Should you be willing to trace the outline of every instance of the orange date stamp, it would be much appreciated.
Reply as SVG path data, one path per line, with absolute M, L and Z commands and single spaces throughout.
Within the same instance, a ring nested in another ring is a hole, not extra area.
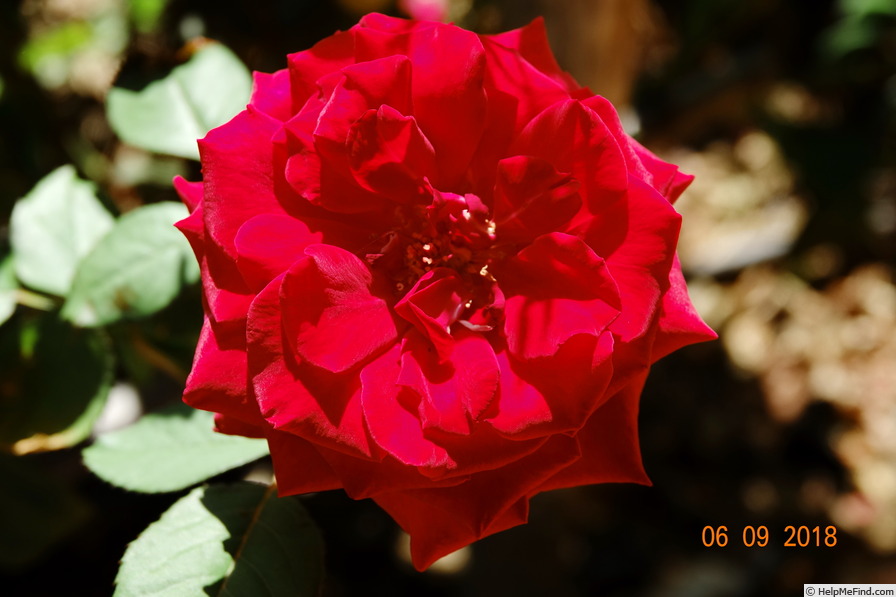
M 799 526 L 787 525 L 783 531 L 783 547 L 835 547 L 837 543 L 837 529 L 834 525 L 812 527 L 803 525 Z M 705 547 L 725 547 L 729 545 L 730 537 L 737 537 L 736 529 L 729 530 L 727 526 L 714 526 L 708 525 L 703 528 L 701 539 Z M 765 547 L 769 545 L 771 540 L 771 534 L 768 527 L 764 525 L 753 526 L 749 525 L 740 529 L 740 537 L 743 547 Z

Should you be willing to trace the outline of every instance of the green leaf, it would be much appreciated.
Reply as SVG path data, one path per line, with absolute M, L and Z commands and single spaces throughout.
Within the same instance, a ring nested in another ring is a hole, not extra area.
M 10 221 L 11 243 L 15 256 L 15 273 L 23 283 L 39 291 L 64 296 L 70 288 L 77 264 L 112 227 L 114 219 L 98 200 L 93 185 L 78 178 L 73 167 L 68 165 L 59 168 L 42 179 L 31 192 L 15 204 Z
M 0 543 L 0 569 L 14 570 L 30 563 L 42 555 L 59 541 L 78 529 L 85 522 L 89 512 L 89 506 L 82 499 L 45 470 L 40 470 L 35 462 L 0 453 L 0 478 L 4 479 L 0 487 L 0 527 L 3 539 Z
M 7 256 L 0 264 L 0 325 L 4 322 L 11 316 L 15 309 L 17 301 L 16 294 L 18 287 L 17 281 L 15 277 L 14 265 L 12 256 Z
M 88 436 L 105 403 L 113 379 L 113 361 L 108 339 L 103 333 L 90 330 L 79 330 L 60 320 L 54 312 L 37 319 L 27 320 L 11 327 L 4 326 L 0 342 L 0 377 L 4 382 L 0 387 L 0 445 L 18 454 L 71 447 Z
M 213 432 L 213 414 L 179 404 L 158 413 L 146 415 L 130 427 L 100 436 L 94 445 L 84 449 L 83 454 L 85 465 L 101 478 L 114 485 L 130 490 L 149 493 L 175 491 L 183 489 L 226 471 L 256 460 L 269 453 L 265 440 L 226 435 Z
M 197 139 L 204 137 L 209 130 L 224 123 L 246 106 L 251 90 L 251 76 L 239 59 L 223 45 L 215 43 L 203 47 L 187 63 L 176 68 L 166 77 L 150 84 L 144 89 L 138 92 L 116 87 L 109 91 L 107 102 L 107 115 L 113 129 L 121 139 L 130 144 L 151 151 L 198 160 Z
M 122 216 L 111 230 L 79 264 L 71 290 L 62 310 L 62 317 L 84 327 L 105 325 L 126 317 L 140 317 L 149 315 L 167 306 L 178 294 L 183 284 L 198 281 L 199 271 L 189 243 L 172 224 L 189 215 L 182 203 L 164 202 L 139 208 Z
M 317 596 L 322 574 L 322 548 L 320 536 L 299 499 L 274 497 L 272 488 L 249 483 L 197 488 L 174 504 L 159 520 L 148 527 L 126 550 L 116 580 L 116 597 L 184 597 L 201 596 L 258 597 L 287 595 L 291 597 Z

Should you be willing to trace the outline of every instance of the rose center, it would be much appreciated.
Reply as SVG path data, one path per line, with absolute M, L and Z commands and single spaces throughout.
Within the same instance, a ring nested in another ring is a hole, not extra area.
M 448 268 L 456 272 L 463 281 L 472 298 L 463 305 L 464 311 L 472 311 L 490 304 L 494 299 L 495 280 L 489 267 L 500 256 L 495 247 L 496 227 L 485 206 L 476 195 L 460 195 L 435 191 L 432 203 L 427 206 L 397 206 L 395 218 L 396 226 L 385 236 L 383 246 L 377 254 L 367 255 L 368 262 L 388 275 L 395 298 L 402 298 L 423 275 L 438 268 Z

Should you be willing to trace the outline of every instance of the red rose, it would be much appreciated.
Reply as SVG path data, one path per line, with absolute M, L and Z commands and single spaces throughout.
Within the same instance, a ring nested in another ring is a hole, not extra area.
M 207 317 L 185 394 L 186 403 L 215 413 L 222 432 L 268 438 L 281 495 L 342 488 L 353 498 L 373 497 L 411 536 L 413 562 L 421 570 L 441 556 L 482 537 L 525 522 L 529 497 L 544 490 L 601 482 L 648 482 L 640 461 L 636 420 L 639 394 L 651 362 L 682 346 L 714 337 L 692 308 L 675 254 L 680 219 L 671 204 L 691 180 L 625 135 L 612 105 L 576 84 L 553 60 L 541 21 L 501 35 L 480 36 L 450 25 L 402 20 L 371 14 L 354 27 L 290 57 L 288 69 L 255 76 L 255 90 L 247 109 L 200 141 L 204 181 L 175 183 L 193 213 L 180 224 L 201 262 Z

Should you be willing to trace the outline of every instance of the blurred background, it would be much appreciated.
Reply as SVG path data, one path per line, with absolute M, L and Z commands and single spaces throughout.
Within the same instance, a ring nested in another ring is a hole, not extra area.
M 544 494 L 533 500 L 530 524 L 490 537 L 419 575 L 408 564 L 405 541 L 389 518 L 370 502 L 353 502 L 337 491 L 304 498 L 327 542 L 325 596 L 384 595 L 738 596 L 802 594 L 803 583 L 896 583 L 896 218 L 896 0 L 402 0 L 56 0 L 0 2 L 0 255 L 8 252 L 8 219 L 14 202 L 56 166 L 73 162 L 82 176 L 98 183 L 102 200 L 119 213 L 150 202 L 176 199 L 169 182 L 176 173 L 198 180 L 197 163 L 146 153 L 118 142 L 105 119 L 104 98 L 112 84 L 137 89 L 181 63 L 202 36 L 221 41 L 254 70 L 271 71 L 285 67 L 285 56 L 354 23 L 366 11 L 439 17 L 481 33 L 499 32 L 544 16 L 558 62 L 584 85 L 615 102 L 631 135 L 697 179 L 677 205 L 685 217 L 679 253 L 699 312 L 720 333 L 719 341 L 682 350 L 655 365 L 642 398 L 641 439 L 645 466 L 655 486 L 593 486 Z M 79 447 L 58 450 L 37 438 L 0 455 L 0 592 L 4 595 L 108 595 L 124 547 L 179 496 L 130 494 L 104 484 L 82 467 Z M 150 321 L 123 323 L 109 332 L 119 354 L 115 404 L 143 411 L 178 399 L 202 316 L 195 287 Z M 836 526 L 837 546 L 784 547 L 786 526 Z M 0 364 L 0 409 L 23 399 L 14 363 Z M 3 528 L 23 512 L 23 502 L 42 515 L 24 538 Z M 741 529 L 765 525 L 771 536 L 765 548 L 743 546 Z M 729 528 L 727 547 L 705 547 L 701 536 L 705 526 Z M 0 351 L 12 340 L 25 308 L 0 328 Z M 30 488 L 26 497 L 5 490 L 18 483 Z

